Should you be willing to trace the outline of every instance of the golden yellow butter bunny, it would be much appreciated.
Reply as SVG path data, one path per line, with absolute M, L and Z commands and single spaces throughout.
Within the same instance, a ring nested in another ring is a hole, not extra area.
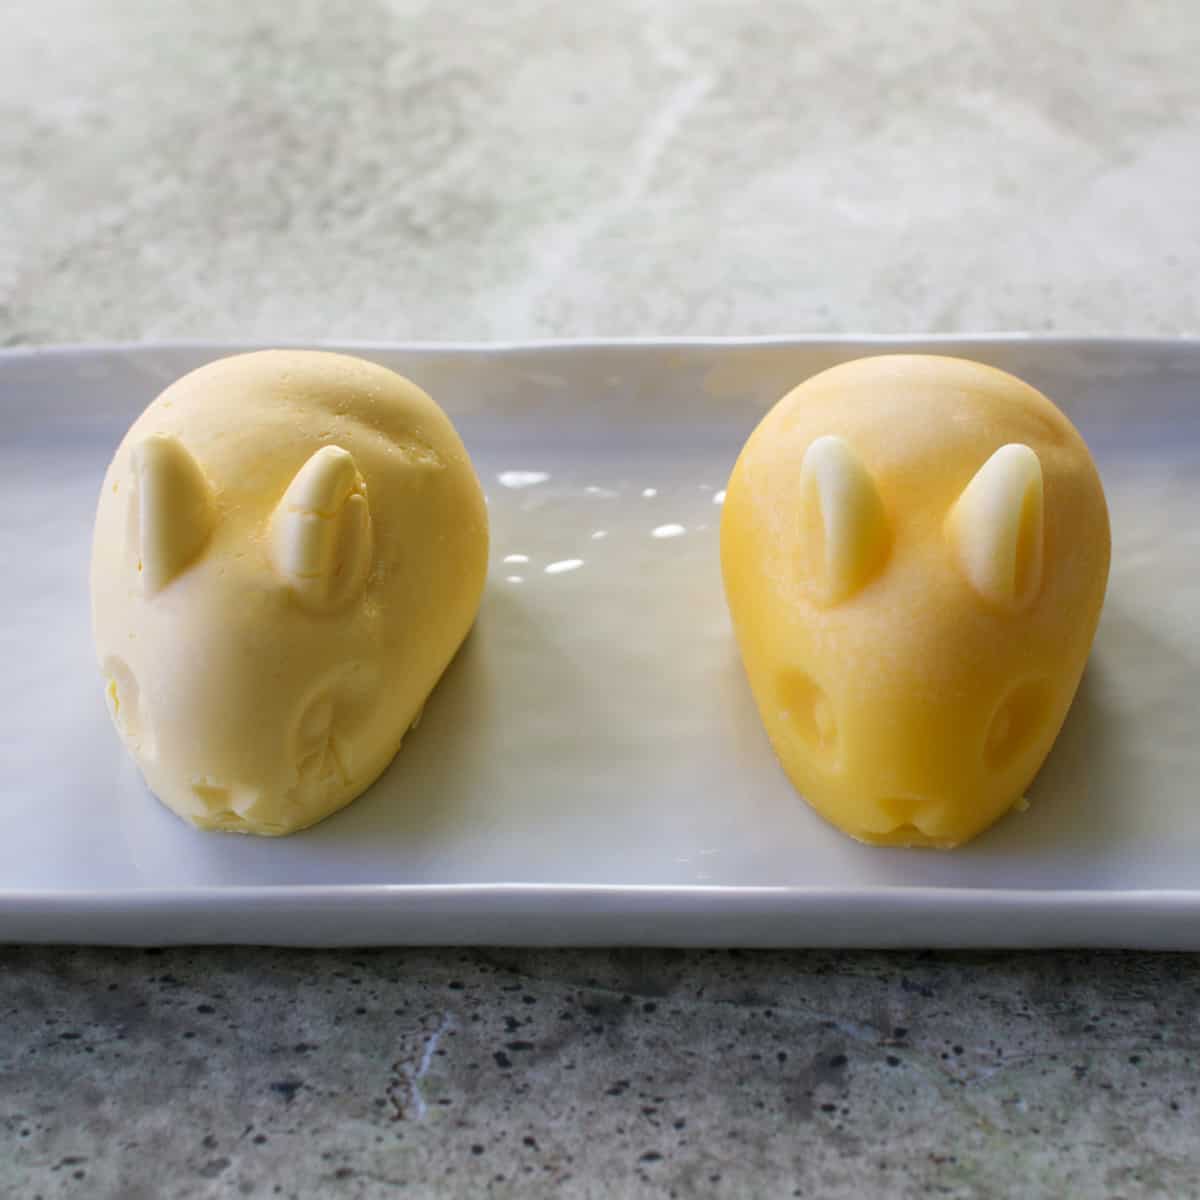
M 750 686 L 772 745 L 794 785 L 820 814 L 858 840 L 884 844 L 953 847 L 982 832 L 1021 798 L 1057 736 L 1077 688 L 1097 626 L 1109 573 L 1110 533 L 1104 492 L 1092 457 L 1074 426 L 1044 395 L 1009 374 L 966 360 L 936 356 L 889 355 L 850 361 L 809 379 L 778 402 L 748 439 L 729 481 L 722 519 L 721 552 L 726 593 Z

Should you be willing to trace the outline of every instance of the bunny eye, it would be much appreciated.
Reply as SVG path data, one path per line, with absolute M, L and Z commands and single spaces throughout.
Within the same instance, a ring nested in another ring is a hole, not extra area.
M 1011 690 L 999 705 L 990 722 L 984 745 L 984 762 L 994 770 L 1001 770 L 1020 756 L 1042 728 L 1051 706 L 1049 689 L 1043 680 L 1026 680 Z

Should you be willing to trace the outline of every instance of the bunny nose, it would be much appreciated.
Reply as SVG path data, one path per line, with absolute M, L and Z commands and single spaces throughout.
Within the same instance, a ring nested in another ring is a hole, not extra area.
M 252 817 L 262 794 L 261 789 L 223 781 L 209 776 L 191 783 L 191 792 L 195 803 L 190 814 L 192 820 L 201 828 L 236 831 L 244 826 L 248 818 Z
M 882 798 L 878 802 L 878 808 L 887 818 L 894 822 L 893 828 L 881 832 L 896 833 L 907 828 L 922 836 L 933 836 L 928 827 L 936 812 L 942 807 L 940 801 L 927 796 L 912 794 L 901 794 Z

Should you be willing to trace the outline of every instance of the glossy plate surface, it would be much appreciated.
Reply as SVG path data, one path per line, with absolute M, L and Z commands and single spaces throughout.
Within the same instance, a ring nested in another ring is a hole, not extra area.
M 87 573 L 93 503 L 108 459 L 128 424 L 162 387 L 184 371 L 238 347 L 207 345 L 16 351 L 0 355 L 0 563 L 0 649 L 6 669 L 0 708 L 0 940 L 334 944 L 473 942 L 884 946 L 1113 945 L 1200 949 L 1200 341 L 981 339 L 609 343 L 505 347 L 350 347 L 414 378 L 452 414 L 489 492 L 493 534 L 492 570 L 479 623 L 392 768 L 366 796 L 313 831 L 269 842 L 193 832 L 149 796 L 110 728 L 90 645 Z M 1081 693 L 1024 813 L 1014 813 L 974 844 L 950 854 L 860 847 L 822 823 L 792 792 L 771 754 L 738 664 L 720 585 L 717 536 L 721 490 L 741 444 L 766 408 L 802 378 L 846 358 L 901 349 L 972 356 L 1015 372 L 1050 394 L 1080 427 L 1099 461 L 1113 515 L 1114 555 L 1108 602 Z

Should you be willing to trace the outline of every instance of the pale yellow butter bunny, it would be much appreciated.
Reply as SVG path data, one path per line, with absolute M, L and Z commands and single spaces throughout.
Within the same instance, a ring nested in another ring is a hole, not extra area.
M 153 792 L 179 815 L 201 828 L 278 835 L 308 827 L 355 799 L 386 767 L 476 618 L 488 563 L 488 524 L 482 491 L 461 440 L 443 411 L 420 388 L 381 366 L 353 357 L 321 352 L 269 351 L 222 359 L 194 371 L 167 388 L 132 425 L 107 471 L 96 516 L 91 576 L 94 636 L 113 721 Z

